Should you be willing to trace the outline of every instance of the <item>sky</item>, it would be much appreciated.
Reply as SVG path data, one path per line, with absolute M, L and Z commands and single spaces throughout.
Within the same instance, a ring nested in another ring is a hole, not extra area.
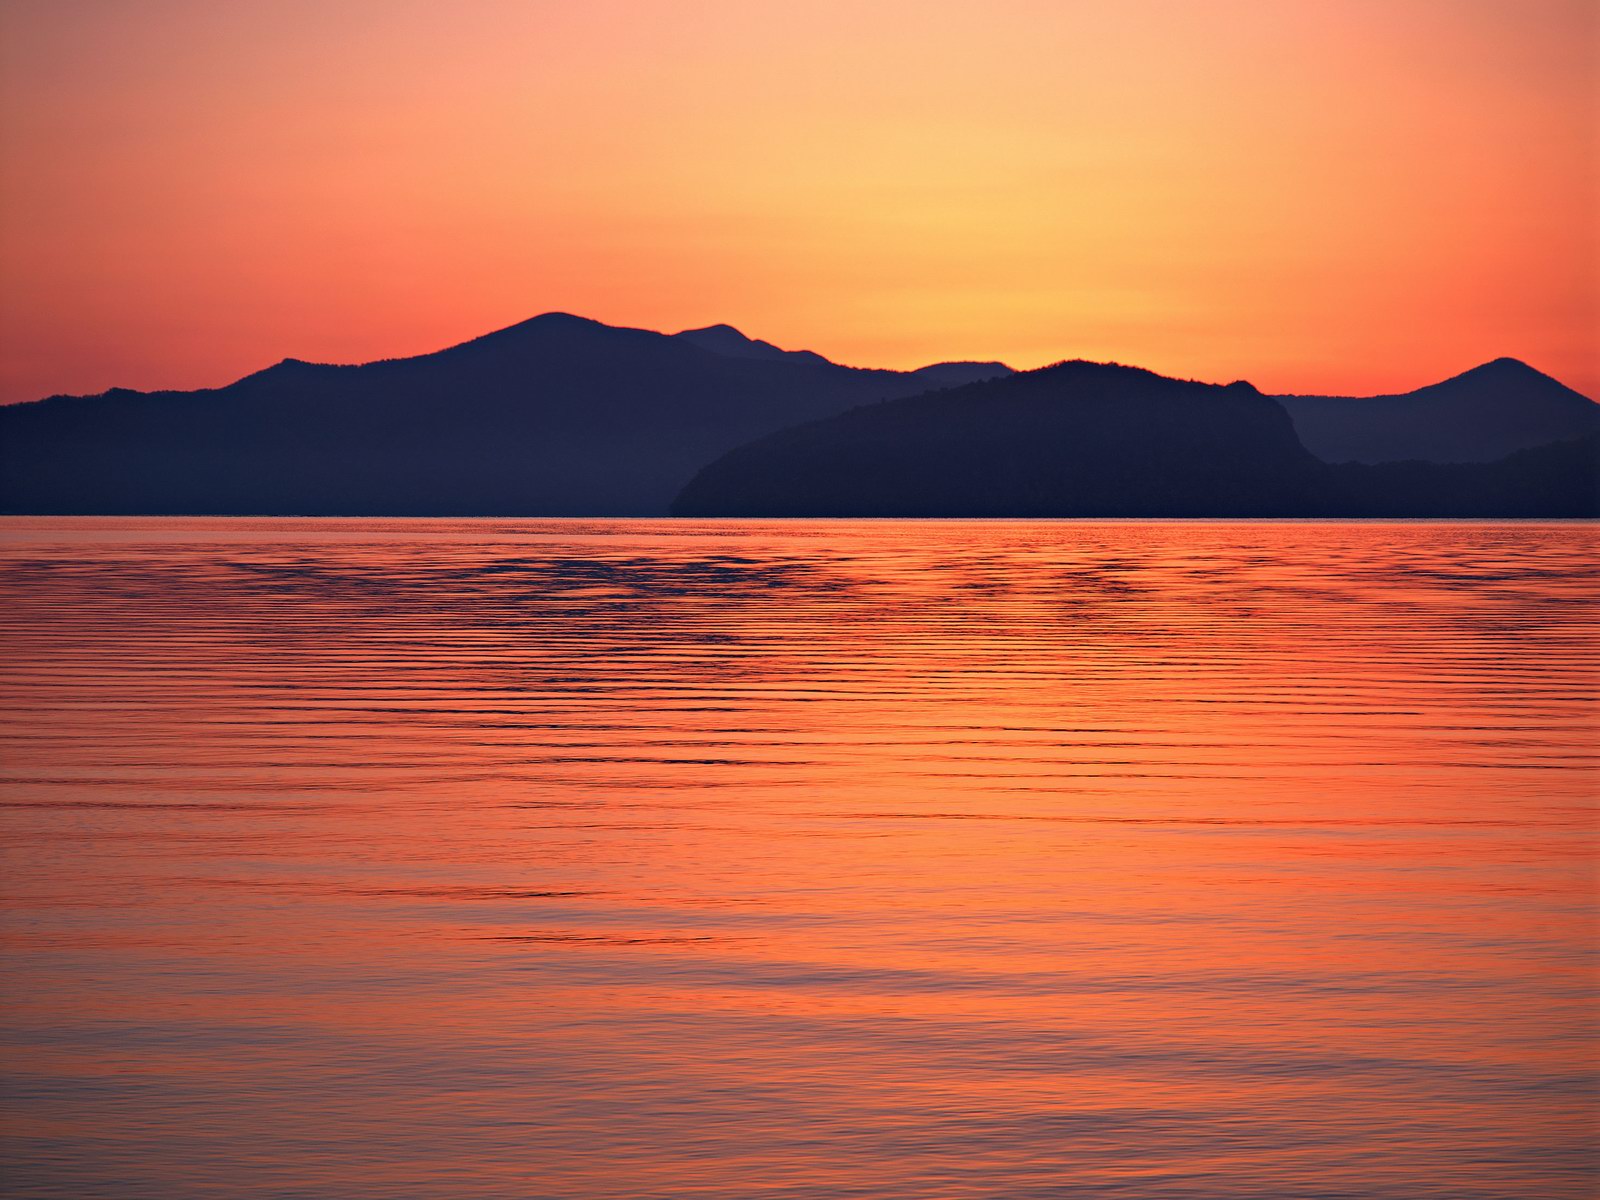
M 428 352 L 551 310 L 666 331 L 719 322 L 853 365 L 909 367 L 946 359 L 999 359 L 1024 368 L 1073 357 L 1126 362 L 1193 379 L 1248 379 L 1267 391 L 1360 394 L 1407 390 L 1509 354 L 1600 398 L 1600 6 L 1589 0 L 914 0 L 238 0 L 0 0 L 0 401 L 107 389 L 218 386 L 285 357 L 349 363 Z

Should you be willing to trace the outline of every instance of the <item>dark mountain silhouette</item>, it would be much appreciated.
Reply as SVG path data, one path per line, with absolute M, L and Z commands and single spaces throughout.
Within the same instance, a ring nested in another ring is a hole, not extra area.
M 1522 450 L 1490 463 L 1432 463 L 1416 461 L 1372 465 L 1347 463 L 1329 467 L 1330 481 L 1322 514 L 1344 516 L 1478 517 L 1600 517 L 1600 433 L 1582 437 Z
M 1011 368 L 999 362 L 958 361 L 935 364 L 916 369 L 911 374 L 930 389 L 960 386 L 969 383 L 1005 377 L 1015 372 Z
M 188 392 L 112 392 L 0 407 L 0 510 L 12 512 L 454 515 L 660 515 L 695 469 L 745 440 L 868 402 L 925 391 L 941 372 L 966 373 L 969 364 L 945 364 L 924 373 L 848 368 L 806 352 L 786 352 L 721 325 L 673 336 L 611 326 L 565 314 L 548 314 L 437 353 L 358 366 L 319 365 L 290 359 L 222 388 Z
M 1304 446 L 1324 461 L 1373 463 L 1418 460 L 1438 462 L 1488 462 L 1530 447 L 1582 437 L 1600 431 L 1600 405 L 1514 358 L 1500 358 L 1440 383 L 1404 394 L 1359 398 L 1289 395 L 1276 397 L 1290 413 Z
M 703 328 L 683 331 L 672 336 L 721 355 L 770 361 L 803 362 L 817 364 L 838 365 L 812 351 L 785 351 L 766 341 L 749 338 L 730 325 L 721 324 Z M 1014 372 L 1002 362 L 941 362 L 908 372 L 923 384 L 924 390 L 961 385 L 972 382 L 1002 377 Z
M 1079 361 L 914 398 L 873 405 L 763 438 L 710 464 L 684 489 L 673 510 L 684 515 L 889 515 L 901 516 L 1164 515 L 1284 515 L 1308 503 L 1305 481 L 1320 464 L 1300 445 L 1285 409 L 1244 382 L 1222 386 L 1169 379 L 1141 369 Z
M 1076 362 L 1016 375 L 999 363 L 941 363 L 911 373 L 843 367 L 809 351 L 786 351 L 723 324 L 667 335 L 551 313 L 434 354 L 351 367 L 287 360 L 220 389 L 57 398 L 0 408 L 0 512 L 450 515 L 652 515 L 667 512 L 739 515 L 1565 515 L 1594 511 L 1596 405 L 1519 362 L 1502 360 L 1399 398 L 1266 397 L 1244 382 L 1224 387 L 1169 379 L 1133 368 Z M 1427 453 L 1460 462 L 1361 462 Z M 1490 454 L 1500 444 L 1523 450 L 1508 457 Z
M 673 506 L 684 516 L 1154 516 L 1592 515 L 1597 511 L 1594 439 L 1533 449 L 1492 465 L 1446 465 L 1423 463 L 1331 466 L 1303 447 L 1285 407 L 1243 382 L 1223 386 L 1175 380 L 1126 366 L 1070 362 L 947 391 L 871 405 L 761 438 L 712 462 L 689 483 Z
M 770 343 L 759 339 L 751 339 L 730 325 L 720 324 L 703 328 L 681 331 L 673 337 L 723 356 L 768 361 L 781 361 L 833 365 L 828 359 L 811 351 L 785 351 Z

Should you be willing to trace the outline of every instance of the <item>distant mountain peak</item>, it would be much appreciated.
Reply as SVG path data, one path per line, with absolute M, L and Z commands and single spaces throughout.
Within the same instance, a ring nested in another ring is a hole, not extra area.
M 1038 369 L 1038 373 L 1046 374 L 1057 379 L 1116 381 L 1160 381 L 1164 383 L 1180 383 L 1184 381 L 1169 378 L 1147 369 L 1114 362 L 1103 362 L 1081 359 L 1072 359 L 1054 363 Z
M 1474 367 L 1454 377 L 1456 379 L 1514 379 L 1521 380 L 1551 378 L 1528 364 L 1513 357 L 1502 356 Z
M 566 312 L 552 310 L 435 352 L 442 355 L 471 357 L 483 354 L 520 353 L 523 346 L 558 343 L 580 346 L 592 344 L 598 338 L 627 335 L 636 332 Z M 389 362 L 410 360 L 383 360 Z
M 1474 367 L 1441 382 L 1418 390 L 1423 393 L 1433 389 L 1453 390 L 1463 388 L 1520 391 L 1527 390 L 1587 399 L 1552 377 L 1522 361 L 1511 357 L 1499 357 Z
M 732 325 L 723 322 L 708 326 L 680 331 L 672 336 L 716 353 L 738 357 L 768 357 L 770 351 L 782 352 L 779 348 L 767 342 L 751 338 Z
M 948 361 L 930 364 L 917 369 L 912 374 L 936 387 L 954 387 L 1004 377 L 1014 373 L 1010 367 L 1003 363 L 992 361 Z
M 786 351 L 766 341 L 749 337 L 731 325 L 720 323 L 704 327 L 680 331 L 672 336 L 680 340 L 724 357 L 777 361 L 828 363 L 827 358 L 810 351 Z
M 519 324 L 523 326 L 541 325 L 546 326 L 558 326 L 564 324 L 585 327 L 603 326 L 601 321 L 562 311 L 550 311 L 536 316 Z
M 1404 393 L 1368 397 L 1278 396 L 1291 414 L 1303 443 L 1324 461 L 1378 463 L 1414 460 L 1450 463 L 1490 462 L 1536 446 L 1583 437 L 1600 429 L 1600 405 L 1515 357 L 1497 357 L 1442 381 Z
M 597 320 L 562 311 L 552 311 L 543 313 L 463 343 L 469 345 L 476 341 L 535 331 L 546 333 L 566 331 L 597 330 L 613 328 Z
M 691 338 L 697 335 L 703 338 L 711 338 L 735 340 L 740 343 L 752 344 L 757 340 L 750 338 L 737 328 L 727 323 L 719 323 L 704 327 L 682 331 L 675 336 Z
M 320 364 L 292 357 L 286 357 L 278 362 L 244 377 L 237 382 L 241 384 L 253 383 L 259 384 L 265 381 L 277 381 L 326 369 L 329 364 Z

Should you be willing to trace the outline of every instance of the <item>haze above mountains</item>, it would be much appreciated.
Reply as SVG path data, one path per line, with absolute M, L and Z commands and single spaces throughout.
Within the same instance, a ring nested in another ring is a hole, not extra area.
M 699 515 L 1593 515 L 1595 442 L 1600 406 L 1521 363 L 1504 358 L 1408 395 L 1370 398 L 1265 396 L 1245 382 L 1223 387 L 1168 379 L 1135 368 L 1074 362 L 1017 374 L 1001 363 L 942 363 L 907 372 L 844 367 L 809 351 L 787 351 L 722 324 L 669 335 L 550 313 L 437 353 L 350 367 L 286 361 L 215 390 L 63 396 L 0 408 L 0 508 L 9 513 L 604 516 Z

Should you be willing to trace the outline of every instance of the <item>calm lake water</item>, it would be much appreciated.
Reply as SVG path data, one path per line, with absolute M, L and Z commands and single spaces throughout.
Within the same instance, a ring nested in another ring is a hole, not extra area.
M 0 1024 L 7 1196 L 279 1200 L 746 1200 L 1012 1198 L 1520 1200 L 1588 1196 L 1594 1189 L 1597 654 L 1593 526 L 1519 523 L 386 521 L 9 519 L 0 526 L 5 1008 Z

